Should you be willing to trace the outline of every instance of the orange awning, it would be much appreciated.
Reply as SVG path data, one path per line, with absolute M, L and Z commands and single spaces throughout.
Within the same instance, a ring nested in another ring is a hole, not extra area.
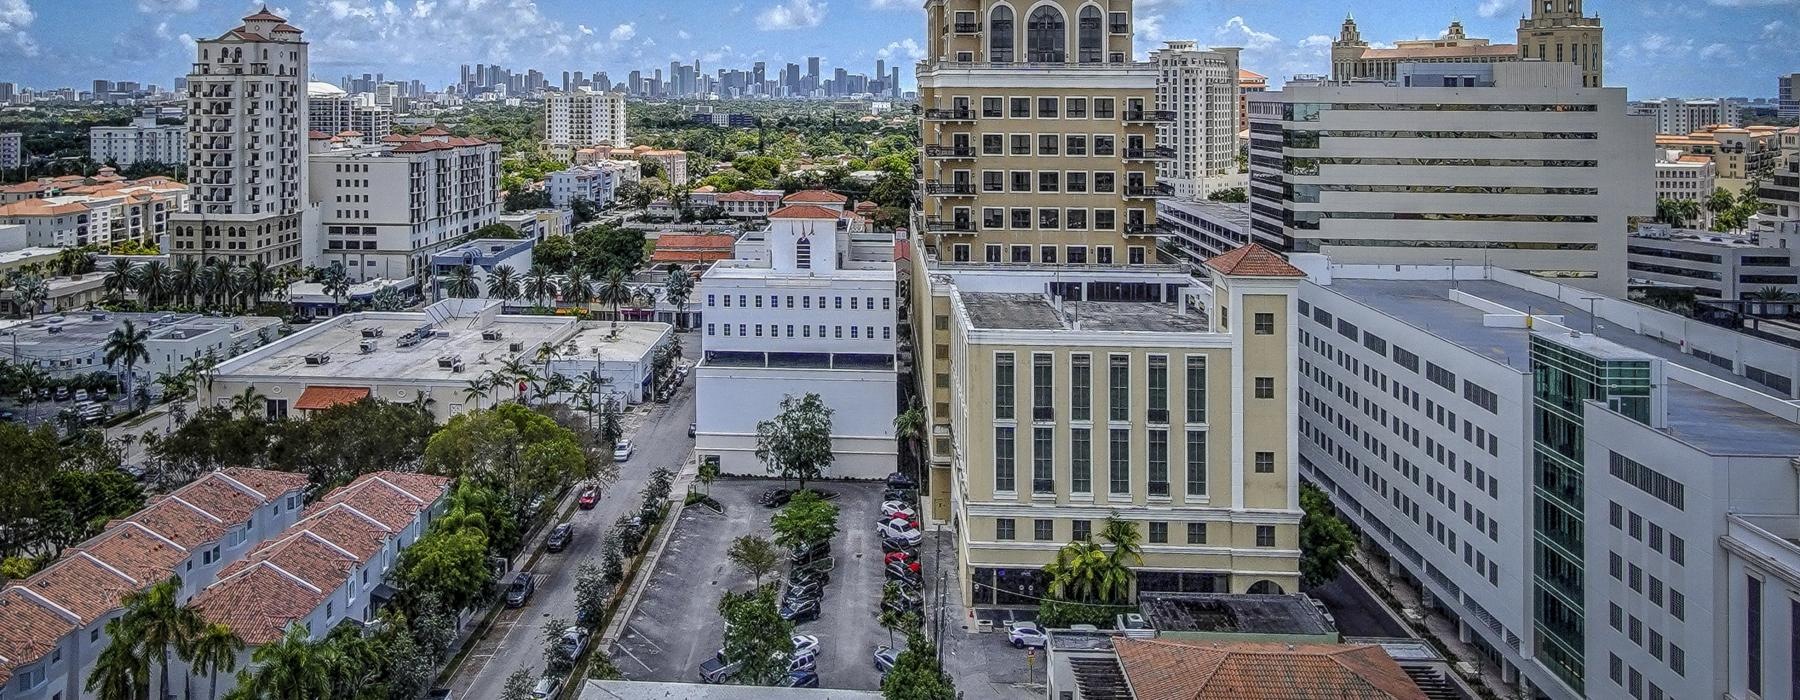
M 312 386 L 305 389 L 295 405 L 296 410 L 323 410 L 338 405 L 359 401 L 370 396 L 370 390 L 365 387 L 344 387 Z

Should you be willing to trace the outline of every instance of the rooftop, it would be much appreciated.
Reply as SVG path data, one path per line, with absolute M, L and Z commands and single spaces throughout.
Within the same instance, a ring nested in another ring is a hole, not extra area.
M 1252 635 L 1335 635 L 1337 630 L 1310 597 L 1303 595 L 1186 594 L 1182 595 L 1145 595 L 1141 597 L 1140 608 L 1151 625 L 1160 632 L 1238 633 Z
M 52 316 L 45 316 L 8 326 L 0 334 L 6 336 L 8 357 L 14 352 L 16 335 L 16 353 L 19 357 L 53 359 L 91 351 L 93 347 L 103 344 L 112 331 L 128 320 L 138 328 L 151 331 L 153 339 L 182 339 L 190 335 L 198 335 L 222 326 L 230 327 L 235 332 L 263 328 L 281 323 L 281 319 L 272 317 L 216 317 L 192 314 L 118 312 L 70 313 Z
M 339 384 L 375 381 L 464 382 L 516 355 L 530 359 L 540 344 L 563 342 L 576 329 L 576 320 L 556 317 L 498 315 L 498 302 L 464 304 L 474 310 L 458 315 L 451 311 L 455 305 L 436 304 L 425 312 L 368 312 L 337 316 L 225 363 L 216 370 L 219 377 L 272 377 L 282 379 L 330 379 Z M 365 340 L 373 341 L 376 351 L 363 355 L 360 347 Z M 445 360 L 461 359 L 461 370 Z
M 1336 700 L 1425 700 L 1426 696 L 1400 666 L 1378 645 L 1233 643 L 1229 644 L 1200 644 L 1176 640 L 1120 638 L 1114 642 L 1119 664 L 1130 685 L 1133 700 L 1291 700 L 1297 698 L 1332 698 Z
M 785 688 L 687 683 L 616 680 L 588 680 L 578 695 L 579 700 L 881 700 L 881 692 L 831 689 Z
M 1210 331 L 1205 318 L 1197 309 L 1180 310 L 1175 304 L 1151 302 L 1120 302 L 1060 301 L 1060 310 L 1049 297 L 1041 293 L 963 292 L 960 296 L 973 326 L 982 329 L 1009 330 L 1086 330 L 1118 332 L 1204 333 Z
M 571 338 L 557 346 L 557 359 L 589 358 L 594 357 L 603 362 L 632 362 L 639 361 L 659 345 L 671 333 L 672 327 L 663 323 L 620 322 L 616 326 L 603 322 L 583 322 L 576 333 Z

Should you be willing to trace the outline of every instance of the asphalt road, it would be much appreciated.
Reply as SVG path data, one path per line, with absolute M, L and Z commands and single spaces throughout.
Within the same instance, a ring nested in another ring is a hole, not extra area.
M 574 620 L 576 612 L 574 585 L 578 565 L 587 561 L 599 565 L 604 532 L 621 516 L 640 507 L 640 492 L 652 469 L 665 466 L 678 471 L 693 451 L 694 439 L 687 436 L 687 429 L 695 414 L 692 376 L 669 404 L 647 404 L 655 407 L 629 437 L 637 447 L 634 455 L 620 466 L 617 482 L 604 489 L 595 509 L 574 511 L 575 537 L 569 548 L 560 553 L 545 553 L 533 568 L 538 588 L 526 606 L 502 611 L 485 638 L 471 642 L 475 647 L 450 684 L 458 698 L 488 699 L 500 697 L 505 678 L 519 667 L 529 668 L 536 676 L 544 670 L 542 630 L 546 621 L 556 619 Z M 595 629 L 596 642 L 601 631 Z
M 1402 622 L 1389 615 L 1378 601 L 1360 586 L 1348 570 L 1344 570 L 1332 581 L 1305 592 L 1323 603 L 1335 619 L 1340 632 L 1347 636 L 1372 637 L 1408 637 L 1413 635 Z

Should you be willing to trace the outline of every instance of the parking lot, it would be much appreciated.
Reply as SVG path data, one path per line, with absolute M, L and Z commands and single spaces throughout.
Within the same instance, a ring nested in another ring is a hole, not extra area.
M 951 571 L 943 619 L 946 628 L 941 641 L 945 669 L 955 680 L 959 691 L 969 698 L 996 698 L 1010 700 L 1041 699 L 1044 679 L 1044 658 L 1041 651 L 1037 654 L 1034 665 L 1028 668 L 1027 652 L 1009 646 L 1003 623 L 1005 619 L 1033 619 L 1036 609 L 983 609 L 977 615 L 994 621 L 993 632 L 979 632 L 976 620 L 970 616 L 955 579 L 955 535 L 948 530 L 929 531 L 929 527 L 920 550 L 930 571 Z M 932 575 L 930 582 L 934 588 L 939 579 Z
M 710 494 L 726 508 L 723 516 L 703 507 L 685 508 L 621 640 L 615 663 L 630 680 L 697 682 L 699 665 L 721 648 L 723 628 L 716 608 L 723 591 L 750 589 L 754 583 L 725 557 L 732 539 L 749 533 L 771 538 L 769 518 L 775 511 L 755 503 L 762 491 L 790 484 L 764 479 L 721 479 L 711 484 Z M 830 547 L 836 563 L 824 592 L 819 620 L 797 624 L 796 633 L 818 636 L 822 650 L 816 669 L 823 688 L 878 690 L 881 676 L 871 663 L 875 646 L 889 643 L 889 635 L 876 621 L 883 582 L 881 545 L 873 526 L 880 507 L 883 485 L 875 483 L 822 482 L 818 488 L 838 493 L 839 530 Z M 785 560 L 775 576 L 785 576 Z

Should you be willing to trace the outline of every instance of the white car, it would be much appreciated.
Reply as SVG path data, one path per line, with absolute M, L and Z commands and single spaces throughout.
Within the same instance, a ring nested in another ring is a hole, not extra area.
M 912 520 L 917 520 L 917 510 L 908 504 L 898 501 L 887 501 L 882 504 L 882 512 L 883 518 L 890 519 L 896 517 L 902 517 Z
M 916 545 L 922 541 L 922 532 L 903 519 L 896 519 L 876 524 L 877 534 L 885 538 L 895 540 L 910 545 Z
M 820 650 L 820 643 L 818 637 L 811 635 L 793 635 L 791 639 L 793 646 L 792 657 L 813 656 L 818 654 Z
M 1047 641 L 1047 634 L 1034 622 L 1028 621 L 1006 622 L 1009 643 L 1016 648 L 1045 648 Z
M 635 450 L 633 443 L 629 440 L 622 440 L 617 443 L 613 452 L 613 457 L 616 462 L 624 462 L 629 460 Z
M 585 649 L 591 634 L 588 629 L 576 626 L 570 626 L 563 632 L 560 642 L 560 649 L 564 656 L 571 660 L 577 659 Z
M 563 685 L 561 680 L 552 676 L 545 676 L 540 678 L 533 690 L 530 697 L 534 700 L 546 700 L 557 697 L 561 690 Z

